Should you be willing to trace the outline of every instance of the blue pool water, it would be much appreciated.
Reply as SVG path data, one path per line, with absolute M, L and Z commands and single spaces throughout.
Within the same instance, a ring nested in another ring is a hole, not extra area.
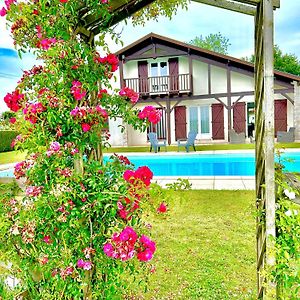
M 155 176 L 251 176 L 255 175 L 255 159 L 253 153 L 230 153 L 226 154 L 200 154 L 178 155 L 151 155 L 151 154 L 140 156 L 128 155 L 129 160 L 137 167 L 146 165 L 151 169 Z M 293 160 L 292 162 L 284 162 L 286 171 L 293 172 L 300 172 L 300 152 L 289 152 L 282 154 L 281 158 L 286 159 L 287 158 Z M 13 177 L 13 170 L 7 170 L 5 171 L 0 171 L 0 177 Z
M 195 154 L 191 155 L 157 156 L 128 156 L 131 162 L 138 166 L 147 165 L 156 176 L 255 176 L 255 159 L 253 153 L 235 154 L 229 153 L 231 154 Z M 300 153 L 292 152 L 294 153 L 287 153 L 282 155 L 282 159 L 288 158 L 293 160 L 293 162 L 284 162 L 285 170 L 291 172 L 300 172 Z

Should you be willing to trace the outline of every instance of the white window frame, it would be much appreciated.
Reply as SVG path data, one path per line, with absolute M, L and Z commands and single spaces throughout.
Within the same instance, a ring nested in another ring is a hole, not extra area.
M 148 62 L 149 68 L 148 73 L 149 71 L 150 77 L 150 93 L 154 93 L 168 92 L 169 90 L 169 65 L 168 60 L 162 59 L 156 59 Z M 152 69 L 151 65 L 155 63 L 157 63 L 158 67 L 158 72 L 157 76 L 152 76 Z M 166 63 L 167 73 L 166 75 L 161 75 L 161 71 L 160 64 L 162 63 Z M 158 80 L 154 77 L 160 77 L 163 76 L 167 76 L 166 78 L 162 79 L 162 82 L 158 82 Z
M 212 135 L 212 124 L 211 119 L 212 121 L 211 105 L 207 105 L 188 106 L 188 127 L 190 132 L 190 108 L 197 108 L 198 127 L 198 130 L 197 139 L 211 139 Z M 208 107 L 209 111 L 209 121 L 208 119 L 209 125 L 209 132 L 207 133 L 201 133 L 201 107 Z

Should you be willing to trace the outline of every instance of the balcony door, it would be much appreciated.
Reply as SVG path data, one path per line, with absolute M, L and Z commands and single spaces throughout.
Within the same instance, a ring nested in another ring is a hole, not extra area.
M 210 107 L 207 105 L 202 105 L 204 106 L 189 107 L 189 128 L 190 132 L 196 132 L 197 134 L 197 138 L 204 139 L 210 138 L 211 137 L 210 118 Z
M 150 63 L 150 92 L 153 93 L 165 93 L 169 91 L 168 69 L 168 62 L 166 61 L 156 61 Z
M 169 66 L 170 86 L 169 88 L 170 92 L 179 92 L 179 68 L 178 59 L 176 56 L 175 58 L 171 58 L 168 60 Z

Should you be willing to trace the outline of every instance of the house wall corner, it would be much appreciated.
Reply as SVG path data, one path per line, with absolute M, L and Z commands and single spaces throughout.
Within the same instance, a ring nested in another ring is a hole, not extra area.
M 294 118 L 295 136 L 295 141 L 296 141 L 300 142 L 300 83 L 295 81 L 293 84 L 294 84 Z

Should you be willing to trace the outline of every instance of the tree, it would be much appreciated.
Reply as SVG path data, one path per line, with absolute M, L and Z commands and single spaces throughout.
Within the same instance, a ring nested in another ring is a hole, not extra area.
M 219 33 L 214 34 L 210 34 L 204 37 L 201 35 L 196 37 L 190 41 L 188 43 L 196 46 L 223 54 L 227 54 L 228 52 L 228 48 L 231 44 L 229 43 L 229 39 L 224 36 L 219 32 Z
M 285 54 L 282 52 L 278 45 L 274 45 L 274 69 L 280 71 L 300 76 L 300 61 L 298 57 L 294 54 L 289 54 L 285 53 Z M 245 57 L 240 59 L 242 59 L 248 61 L 252 63 L 255 63 L 255 55 L 251 55 L 250 57 Z
M 284 54 L 280 49 L 278 45 L 274 45 L 274 69 L 280 71 L 296 75 L 300 75 L 300 62 L 299 60 L 295 54 Z
M 171 19 L 172 15 L 176 14 L 177 9 L 180 7 L 184 9 L 188 9 L 188 0 L 167 0 L 169 1 L 161 0 L 157 0 L 152 3 L 144 8 L 135 13 L 132 17 L 133 24 L 136 25 L 144 25 L 147 19 L 148 20 L 154 20 L 158 21 L 158 17 L 160 16 L 164 16 L 170 19 Z
M 15 45 L 20 53 L 31 49 L 44 64 L 24 72 L 15 90 L 5 96 L 4 100 L 10 110 L 16 113 L 18 134 L 14 142 L 14 148 L 28 151 L 26 159 L 15 166 L 14 172 L 16 179 L 25 178 L 25 197 L 6 197 L 0 199 L 0 261 L 4 267 L 6 263 L 12 266 L 0 272 L 0 298 L 11 299 L 22 297 L 29 299 L 121 299 L 132 292 L 133 275 L 139 272 L 139 282 L 152 270 L 147 261 L 151 260 L 156 249 L 155 243 L 147 236 L 150 229 L 142 212 L 151 207 L 150 184 L 153 174 L 146 165 L 136 169 L 125 156 L 113 155 L 108 162 L 104 163 L 103 150 L 109 147 L 107 127 L 108 118 L 122 118 L 123 122 L 143 131 L 152 123 L 157 124 L 162 114 L 152 106 L 147 106 L 141 111 L 134 107 L 139 98 L 138 94 L 127 87 L 115 91 L 109 82 L 118 68 L 118 58 L 113 54 L 96 51 L 93 41 L 88 41 L 76 31 L 80 24 L 79 11 L 84 7 L 91 13 L 107 21 L 111 18 L 110 5 L 106 0 L 85 0 L 79 1 L 57 0 L 52 2 L 31 0 L 25 2 L 8 0 L 0 11 L 10 23 Z M 9 276 L 16 277 L 20 282 L 15 289 L 6 288 L 4 281 Z M 104 37 L 107 32 L 103 30 L 100 34 L 99 42 L 94 43 L 105 49 Z

